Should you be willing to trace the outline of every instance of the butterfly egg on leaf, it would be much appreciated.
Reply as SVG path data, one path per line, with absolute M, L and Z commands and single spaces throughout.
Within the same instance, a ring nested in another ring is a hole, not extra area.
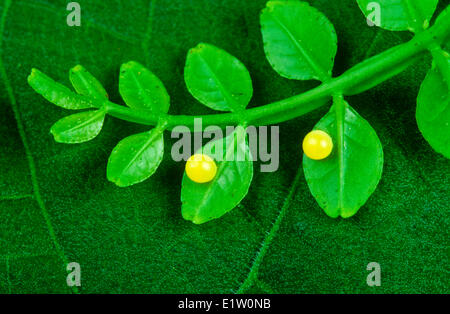
M 188 177 L 193 181 L 197 183 L 206 183 L 211 181 L 215 176 L 217 172 L 217 167 L 215 162 L 212 158 L 207 155 L 203 154 L 196 154 L 191 156 L 188 160 L 186 164 L 185 170 Z
M 331 153 L 333 149 L 333 143 L 332 139 L 329 134 L 323 131 L 319 130 L 313 130 L 304 137 L 303 144 L 303 150 L 306 156 L 314 160 L 321 160 L 327 158 Z

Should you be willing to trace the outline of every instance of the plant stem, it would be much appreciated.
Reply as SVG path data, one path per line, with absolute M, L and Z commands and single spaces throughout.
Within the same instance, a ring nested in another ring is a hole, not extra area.
M 371 58 L 349 70 L 340 76 L 327 81 L 315 88 L 304 93 L 285 99 L 263 106 L 245 110 L 238 113 L 229 113 L 197 116 L 179 115 L 155 115 L 151 111 L 132 109 L 109 102 L 106 105 L 107 113 L 117 118 L 136 123 L 147 125 L 165 124 L 165 128 L 171 130 L 175 127 L 181 125 L 186 126 L 192 130 L 195 118 L 201 118 L 203 126 L 214 125 L 221 126 L 236 125 L 241 123 L 244 116 L 246 124 L 261 125 L 269 125 L 289 120 L 306 114 L 328 103 L 332 96 L 343 92 L 379 76 L 390 69 L 410 59 L 425 53 L 434 43 L 440 43 L 450 32 L 450 19 L 442 19 L 442 22 L 418 34 L 410 41 L 388 50 L 377 56 Z M 384 80 L 388 79 L 392 76 L 386 76 Z

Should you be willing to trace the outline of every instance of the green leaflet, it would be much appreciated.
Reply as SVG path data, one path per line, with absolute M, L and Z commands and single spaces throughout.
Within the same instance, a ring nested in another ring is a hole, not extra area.
M 105 115 L 105 111 L 102 109 L 96 110 L 83 112 L 71 115 L 61 119 L 53 125 L 50 131 L 53 134 L 55 141 L 69 144 L 80 143 L 88 141 L 94 138 L 98 135 L 102 128 Z
M 359 7 L 367 18 L 382 28 L 394 31 L 404 31 L 408 30 L 414 32 L 419 32 L 429 26 L 429 23 L 437 6 L 438 0 L 365 0 L 357 0 Z M 379 21 L 376 20 L 377 13 L 379 17 Z
M 122 65 L 120 70 L 119 91 L 125 102 L 130 108 L 143 109 L 148 109 L 155 113 L 168 113 L 170 102 L 170 98 L 162 82 L 149 70 L 142 65 L 134 61 L 131 61 Z
M 234 132 L 228 136 L 223 142 L 218 144 L 224 147 L 222 151 L 223 157 L 223 161 L 216 161 L 218 166 L 216 177 L 210 182 L 202 184 L 196 183 L 192 181 L 184 174 L 182 182 L 181 198 L 182 204 L 182 214 L 184 219 L 189 220 L 196 224 L 201 224 L 220 217 L 231 210 L 240 203 L 247 193 L 253 177 L 253 167 L 252 160 L 246 138 L 246 130 L 239 125 Z M 201 149 L 205 152 L 214 152 L 212 146 L 217 145 L 217 142 L 211 141 Z
M 407 68 L 412 65 L 416 63 L 423 55 L 419 55 L 414 58 L 409 59 L 397 64 L 393 64 L 392 66 L 387 69 L 383 67 L 379 67 L 379 75 L 370 78 L 362 81 L 360 84 L 356 85 L 349 89 L 344 90 L 344 95 L 354 95 L 362 93 L 372 88 L 388 79 L 393 77 L 402 72 Z M 389 49 L 382 53 L 366 60 L 361 63 L 345 73 L 355 73 L 357 76 L 359 69 L 369 64 L 376 66 L 377 63 L 383 60 L 384 56 L 398 50 L 398 47 L 394 47 Z
M 108 100 L 108 95 L 100 82 L 90 73 L 81 65 L 77 65 L 70 70 L 69 74 L 70 80 L 75 90 L 80 94 L 85 96 L 92 97 L 99 100 Z
M 121 187 L 129 186 L 143 181 L 150 177 L 155 172 L 162 160 L 164 151 L 163 130 L 156 128 L 151 131 L 133 135 L 126 138 L 119 142 L 117 146 L 113 150 L 108 160 L 107 173 L 107 179 Z
M 36 92 L 40 94 L 46 99 L 50 102 L 58 106 L 62 107 L 66 109 L 70 109 L 74 110 L 92 108 L 97 107 L 94 103 L 94 99 L 79 95 L 73 92 L 63 85 L 56 82 L 52 79 L 43 73 L 36 69 L 32 69 L 31 73 L 28 77 L 28 83 Z
M 424 81 L 421 86 L 417 101 L 416 119 L 420 130 L 426 140 L 427 140 L 434 150 L 444 155 L 445 157 L 450 158 L 450 95 L 448 87 L 438 67 L 434 66 L 428 73 Z
M 199 101 L 206 106 L 213 109 L 223 111 L 231 111 L 238 112 L 244 109 L 248 104 L 252 96 L 253 92 L 251 77 L 243 64 L 236 58 L 225 51 L 209 44 L 201 43 L 195 47 L 189 50 L 184 71 L 184 76 L 187 87 L 190 93 Z
M 315 79 L 323 81 L 329 78 L 331 74 L 337 49 L 337 38 L 335 30 L 332 24 L 322 13 L 305 2 L 290 1 L 286 2 L 282 1 L 269 1 L 266 8 L 262 12 L 260 19 L 265 51 L 267 59 L 274 69 L 282 76 L 291 79 L 307 80 L 311 79 Z
M 327 159 L 316 161 L 304 156 L 303 161 L 303 166 L 306 179 L 311 192 L 328 216 L 335 218 L 339 216 L 346 218 L 354 215 L 374 191 L 381 177 L 383 165 L 383 155 L 382 146 L 375 132 L 367 121 L 362 118 L 357 112 L 341 99 L 341 103 L 336 102 L 329 111 L 317 124 L 314 129 L 326 131 L 333 138 L 334 148 L 332 153 Z

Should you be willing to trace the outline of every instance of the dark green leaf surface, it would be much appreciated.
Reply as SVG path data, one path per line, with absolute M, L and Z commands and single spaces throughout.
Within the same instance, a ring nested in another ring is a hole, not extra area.
M 110 156 L 108 161 L 107 174 L 108 179 L 117 185 L 123 187 L 129 186 L 143 181 L 151 176 L 155 172 L 162 160 L 164 151 L 164 144 L 162 130 L 154 129 L 151 131 L 130 136 L 124 139 L 115 147 Z
M 448 264 L 450 162 L 434 151 L 420 134 L 415 119 L 415 105 L 420 85 L 430 67 L 429 58 L 409 68 L 397 77 L 361 95 L 347 98 L 358 112 L 376 129 L 384 148 L 385 170 L 377 189 L 360 211 L 350 219 L 329 219 L 310 193 L 302 172 L 301 140 L 325 113 L 326 109 L 280 125 L 280 167 L 275 173 L 259 173 L 259 162 L 254 165 L 254 178 L 248 194 L 239 206 L 219 219 L 200 225 L 185 221 L 180 214 L 180 189 L 185 163 L 171 160 L 170 151 L 174 141 L 167 132 L 164 160 L 154 175 L 144 182 L 127 188 L 119 188 L 105 178 L 108 156 L 121 139 L 148 129 L 111 118 L 106 119 L 101 133 L 93 141 L 80 145 L 62 145 L 55 143 L 48 131 L 52 124 L 68 114 L 37 95 L 27 84 L 27 74 L 35 67 L 69 87 L 67 70 L 81 63 L 102 83 L 114 102 L 121 102 L 118 87 L 120 65 L 133 59 L 150 69 L 163 81 L 172 99 L 171 111 L 175 114 L 197 114 L 211 112 L 192 98 L 183 80 L 186 51 L 203 41 L 222 48 L 243 62 L 251 73 L 255 92 L 249 107 L 265 104 L 309 89 L 317 83 L 285 80 L 273 71 L 265 57 L 259 23 L 259 13 L 266 5 L 264 0 L 203 0 L 111 1 L 80 0 L 83 25 L 79 28 L 66 26 L 66 0 L 23 0 L 0 2 L 2 33 L 0 76 L 0 131 L 2 135 L 0 188 L 0 293 L 73 292 L 66 284 L 66 262 L 79 262 L 82 269 L 81 293 L 184 293 L 233 293 L 242 286 L 244 292 L 308 293 L 391 293 L 447 293 L 450 279 Z M 359 62 L 410 38 L 412 34 L 391 32 L 367 25 L 355 1 L 310 0 L 310 4 L 324 13 L 334 25 L 340 40 L 334 75 L 338 75 Z M 379 288 L 366 286 L 367 264 L 374 261 L 381 264 L 382 284 Z
M 419 128 L 425 138 L 435 150 L 450 159 L 450 94 L 447 82 L 437 67 L 434 66 L 427 75 L 421 87 L 417 102 L 417 106 L 416 117 Z M 448 63 L 450 68 L 450 60 Z
M 243 198 L 247 195 L 253 176 L 253 164 L 246 137 L 245 128 L 239 127 L 224 139 L 213 140 L 204 146 L 201 151 L 209 156 L 222 155 L 220 161 L 216 159 L 217 169 L 217 173 L 213 180 L 207 183 L 200 184 L 192 181 L 185 173 L 183 177 L 181 192 L 182 212 L 183 218 L 191 221 L 196 224 L 201 224 L 220 217 L 236 207 Z M 220 146 L 223 147 L 220 155 L 217 151 Z
M 260 18 L 265 51 L 268 59 L 273 68 L 281 75 L 287 78 L 305 80 L 311 79 L 326 80 L 331 74 L 337 49 L 337 38 L 334 27 L 324 14 L 312 7 L 307 2 L 293 1 L 269 1 Z
M 127 105 L 132 108 L 143 109 L 149 109 L 154 112 L 158 112 L 167 113 L 170 105 L 170 98 L 162 82 L 149 70 L 142 65 L 133 61 L 131 61 L 121 66 L 119 82 L 119 87 L 120 93 Z
M 329 111 L 316 125 L 314 129 L 325 131 L 332 137 L 334 146 L 332 154 L 324 160 L 313 160 L 304 155 L 303 164 L 306 180 L 312 193 L 319 204 L 329 216 L 335 218 L 339 216 L 346 218 L 353 216 L 367 200 L 374 191 L 381 177 L 383 166 L 383 153 L 382 146 L 375 131 L 359 114 L 343 100 L 341 110 L 338 104 L 334 104 Z
M 73 144 L 71 143 L 82 143 L 91 140 L 99 134 L 101 130 L 105 116 L 104 110 L 93 110 L 75 114 L 63 118 L 54 124 L 51 129 L 51 133 L 52 133 L 56 142 Z
M 375 1 L 369 0 L 356 0 L 364 14 L 368 17 L 374 10 L 374 6 L 369 4 L 379 4 L 380 8 L 380 24 L 379 26 L 385 29 L 395 31 L 404 31 L 409 30 L 417 33 L 427 27 L 436 9 L 439 0 L 379 0 Z
M 228 111 L 239 111 L 245 108 L 251 99 L 253 91 L 250 75 L 244 65 L 236 58 L 227 52 L 212 45 L 202 43 L 189 50 L 184 71 L 184 76 L 187 87 L 191 94 L 199 101 L 206 106 L 215 110 Z

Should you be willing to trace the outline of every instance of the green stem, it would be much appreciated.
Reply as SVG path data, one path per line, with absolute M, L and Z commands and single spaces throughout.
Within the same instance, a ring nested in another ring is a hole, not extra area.
M 395 49 L 388 50 L 377 56 L 370 58 L 373 62 L 367 61 L 349 70 L 340 76 L 327 81 L 315 88 L 304 93 L 266 105 L 250 109 L 237 113 L 229 113 L 197 116 L 177 115 L 155 115 L 151 111 L 132 109 L 109 102 L 106 105 L 107 113 L 117 118 L 136 123 L 147 125 L 156 125 L 163 120 L 167 129 L 171 130 L 178 125 L 184 125 L 193 130 L 194 118 L 201 118 L 204 126 L 213 125 L 224 126 L 241 124 L 244 114 L 246 123 L 256 125 L 264 125 L 273 124 L 289 120 L 306 114 L 328 103 L 333 95 L 342 94 L 342 91 L 349 90 L 380 75 L 380 71 L 386 71 L 408 60 L 424 53 L 435 43 L 441 43 L 450 32 L 450 19 L 443 19 L 443 21 L 427 30 L 419 33 L 410 41 L 400 45 Z M 388 75 L 384 80 L 390 79 Z

